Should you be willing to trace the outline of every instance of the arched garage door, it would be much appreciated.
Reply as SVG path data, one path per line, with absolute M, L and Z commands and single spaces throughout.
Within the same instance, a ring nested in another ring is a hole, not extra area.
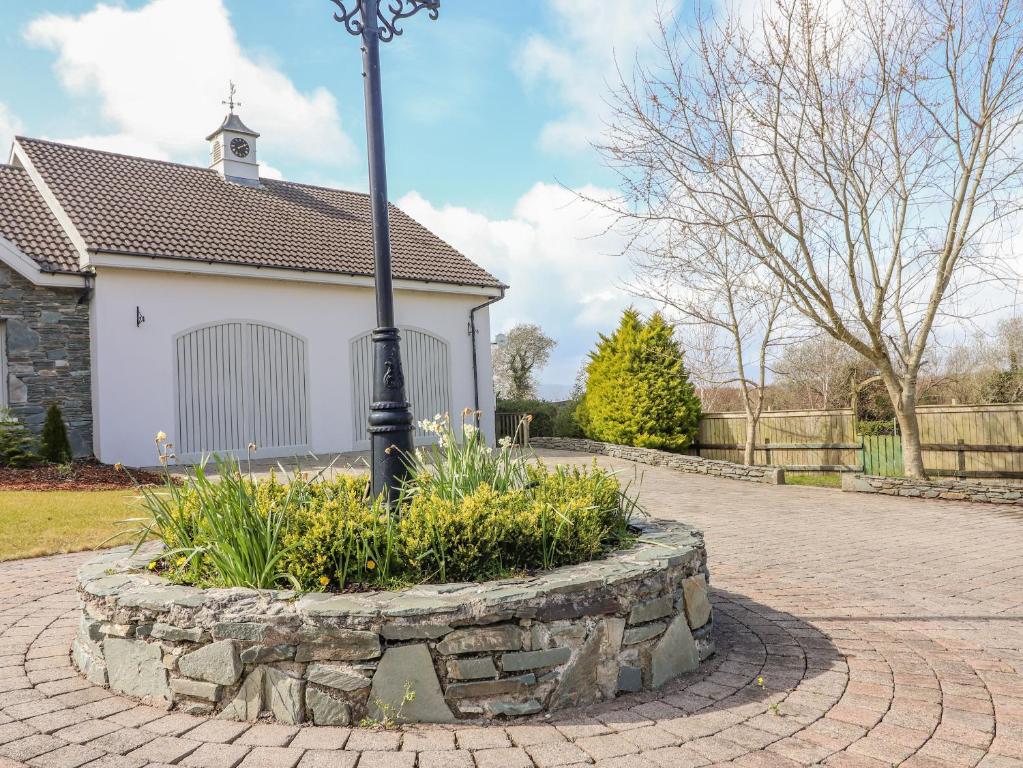
M 411 403 L 415 420 L 429 419 L 438 414 L 448 413 L 451 407 L 450 367 L 448 345 L 443 339 L 427 332 L 410 328 L 402 328 L 400 344 L 406 383 L 406 395 Z M 367 428 L 370 404 L 372 397 L 373 355 L 371 333 L 366 333 L 352 341 L 353 424 L 355 448 L 365 448 L 370 444 Z M 417 442 L 426 442 L 430 436 L 417 427 L 415 434 Z
M 262 455 L 305 451 L 309 445 L 306 344 L 303 339 L 282 329 L 254 322 L 232 321 L 204 326 L 181 334 L 175 341 L 177 402 L 177 450 L 182 456 L 193 457 L 206 453 L 242 454 L 252 442 Z

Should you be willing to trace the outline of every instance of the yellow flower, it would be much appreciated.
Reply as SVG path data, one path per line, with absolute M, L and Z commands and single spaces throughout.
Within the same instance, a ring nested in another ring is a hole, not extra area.
M 148 565 L 148 569 L 152 571 L 156 569 L 157 565 L 156 561 L 150 561 Z
M 185 564 L 186 560 L 187 559 L 183 556 L 180 557 L 176 559 L 176 566 L 180 567 L 181 566 Z
M 114 466 L 115 471 L 121 471 L 123 470 L 123 466 L 120 462 L 116 462 Z
M 155 440 L 159 443 L 165 441 L 167 438 L 166 432 L 160 431 L 156 434 Z
M 369 560 L 368 560 L 366 564 L 366 568 L 369 570 L 374 570 L 376 567 L 376 563 L 371 559 Z
M 328 585 L 330 580 L 327 576 L 322 576 L 319 578 L 319 582 L 321 586 L 326 586 Z
M 758 676 L 757 679 L 757 685 L 761 687 L 765 686 L 764 685 L 764 679 L 762 676 Z

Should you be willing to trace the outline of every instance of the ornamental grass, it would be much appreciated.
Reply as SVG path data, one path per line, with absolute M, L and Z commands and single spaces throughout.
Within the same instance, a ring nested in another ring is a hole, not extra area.
M 214 456 L 215 474 L 200 465 L 182 482 L 168 478 L 164 487 L 139 489 L 144 516 L 132 520 L 138 547 L 154 538 L 165 548 L 149 566 L 175 582 L 206 587 L 289 588 L 305 591 L 348 591 L 401 588 L 412 584 L 492 580 L 587 561 L 634 542 L 630 521 L 639 509 L 634 496 L 613 472 L 596 467 L 545 466 L 504 440 L 494 449 L 473 425 L 465 422 L 457 432 L 443 417 L 419 425 L 435 435 L 436 443 L 407 457 L 410 476 L 391 509 L 379 498 L 371 498 L 368 477 L 344 474 L 336 476 L 275 473 L 258 480 L 232 459 Z M 162 434 L 157 442 L 164 465 L 174 457 Z

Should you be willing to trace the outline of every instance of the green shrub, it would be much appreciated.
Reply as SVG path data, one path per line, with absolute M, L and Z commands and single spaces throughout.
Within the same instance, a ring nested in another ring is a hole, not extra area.
M 624 313 L 618 328 L 610 337 L 602 335 L 586 369 L 586 390 L 575 414 L 585 435 L 599 441 L 682 452 L 696 435 L 701 410 L 699 401 L 684 365 L 682 353 L 674 339 L 672 328 L 658 312 L 644 322 L 635 310 L 629 309 Z
M 857 434 L 866 436 L 889 435 L 895 434 L 895 424 L 893 420 L 859 420 L 856 422 Z
M 576 416 L 576 412 L 579 406 L 580 400 L 571 400 L 562 404 L 558 407 L 553 426 L 553 436 L 558 437 L 577 438 L 585 436 L 581 426 Z
M 72 452 L 65 423 L 59 406 L 55 403 L 50 405 L 47 411 L 40 442 L 40 456 L 47 462 L 58 464 L 64 464 L 70 462 L 72 458 Z
M 9 468 L 17 468 L 30 466 L 38 462 L 39 458 L 36 452 L 37 441 L 30 431 L 26 428 L 8 411 L 0 408 L 0 467 Z
M 631 541 L 629 522 L 637 506 L 611 472 L 597 468 L 550 468 L 530 462 L 506 442 L 496 449 L 488 447 L 477 430 L 464 424 L 460 436 L 444 421 L 432 423 L 439 445 L 419 452 L 411 461 L 414 474 L 391 511 L 369 496 L 369 478 L 343 475 L 331 480 L 294 474 L 284 482 L 275 475 L 257 481 L 244 475 L 235 461 L 217 459 L 217 481 L 200 467 L 181 485 L 169 480 L 164 489 L 141 489 L 142 505 L 149 515 L 138 522 L 139 545 L 149 536 L 163 542 L 165 550 L 154 565 L 176 582 L 206 586 L 293 587 L 308 591 L 358 587 L 393 588 L 415 583 L 489 579 L 586 561 Z
M 557 405 L 548 401 L 536 399 L 502 399 L 497 401 L 497 411 L 501 413 L 526 414 L 532 415 L 533 419 L 529 427 L 530 435 L 534 437 L 549 437 L 554 436 L 554 424 L 558 410 Z

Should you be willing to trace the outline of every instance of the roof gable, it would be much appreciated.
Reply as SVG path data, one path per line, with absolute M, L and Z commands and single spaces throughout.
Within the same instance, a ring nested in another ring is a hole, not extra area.
M 18 137 L 20 147 L 85 242 L 89 252 L 135 255 L 368 276 L 374 274 L 369 199 L 365 194 L 265 179 L 256 187 L 231 183 L 212 170 Z M 396 207 L 390 206 L 393 271 L 395 278 L 495 288 L 502 283 Z
M 80 268 L 78 255 L 72 243 L 47 205 L 25 170 L 9 165 L 0 165 L 0 236 L 8 240 L 46 272 L 80 273 Z

